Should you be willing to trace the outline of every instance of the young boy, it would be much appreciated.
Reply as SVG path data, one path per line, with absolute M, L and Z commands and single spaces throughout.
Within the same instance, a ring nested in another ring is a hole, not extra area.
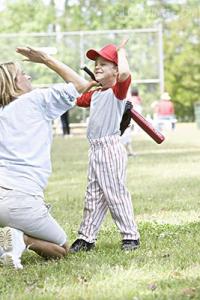
M 107 45 L 99 51 L 89 50 L 85 55 L 90 59 L 95 61 L 95 76 L 101 87 L 95 90 L 85 93 L 77 99 L 76 104 L 81 107 L 90 107 L 90 114 L 87 135 L 90 143 L 89 158 L 88 183 L 85 199 L 85 203 L 83 219 L 78 232 L 78 238 L 72 245 L 70 249 L 71 254 L 81 250 L 88 251 L 94 248 L 98 231 L 108 209 L 109 209 L 113 219 L 119 230 L 122 236 L 122 250 L 135 250 L 139 245 L 139 234 L 134 220 L 131 197 L 125 186 L 125 173 L 127 158 L 126 151 L 120 140 L 120 123 L 125 107 L 126 101 L 124 101 L 131 81 L 131 77 L 124 47 L 127 41 L 125 41 L 118 47 L 112 44 Z

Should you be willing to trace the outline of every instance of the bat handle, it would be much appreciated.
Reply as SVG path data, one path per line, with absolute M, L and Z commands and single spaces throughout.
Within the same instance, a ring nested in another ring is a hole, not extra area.
M 86 66 L 85 66 L 81 68 L 83 70 L 89 75 L 92 80 L 97 81 L 93 72 Z

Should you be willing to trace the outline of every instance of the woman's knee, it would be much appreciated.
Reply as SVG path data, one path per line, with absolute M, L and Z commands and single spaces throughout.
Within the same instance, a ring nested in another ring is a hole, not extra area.
M 65 244 L 64 243 L 65 247 L 59 245 L 54 243 L 43 240 L 42 240 L 25 235 L 25 239 L 24 237 L 25 243 L 29 249 L 34 251 L 40 255 L 46 258 L 63 258 L 67 253 L 67 249 Z

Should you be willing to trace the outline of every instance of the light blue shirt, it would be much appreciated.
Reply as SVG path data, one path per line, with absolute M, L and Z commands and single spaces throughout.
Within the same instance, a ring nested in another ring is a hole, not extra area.
M 77 91 L 72 83 L 67 84 L 57 84 L 47 89 L 36 89 L 19 97 L 4 107 L 0 109 L 0 186 L 17 190 L 36 195 L 42 195 L 43 191 L 47 184 L 48 178 L 51 173 L 51 161 L 50 154 L 52 139 L 52 120 L 56 119 L 67 110 L 73 107 L 75 100 L 79 95 Z

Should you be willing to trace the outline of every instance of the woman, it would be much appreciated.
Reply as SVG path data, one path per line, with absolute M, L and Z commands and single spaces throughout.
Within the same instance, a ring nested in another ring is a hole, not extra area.
M 25 56 L 30 61 L 43 64 L 54 71 L 70 84 L 58 84 L 46 89 L 32 89 L 31 82 L 31 77 L 24 73 L 20 66 L 13 62 L 0 64 L 0 228 L 0 259 L 3 264 L 12 266 L 17 269 L 23 268 L 21 261 L 21 256 L 27 247 L 40 255 L 49 258 L 61 258 L 65 256 L 68 250 L 67 239 L 66 235 L 64 231 L 50 214 L 48 208 L 45 204 L 43 192 L 47 184 L 48 178 L 51 172 L 51 164 L 50 153 L 52 138 L 52 120 L 57 118 L 74 106 L 74 102 L 78 95 L 92 86 L 94 82 L 89 83 L 82 78 L 74 71 L 65 65 L 41 51 L 29 47 L 27 48 L 17 48 L 17 52 Z

